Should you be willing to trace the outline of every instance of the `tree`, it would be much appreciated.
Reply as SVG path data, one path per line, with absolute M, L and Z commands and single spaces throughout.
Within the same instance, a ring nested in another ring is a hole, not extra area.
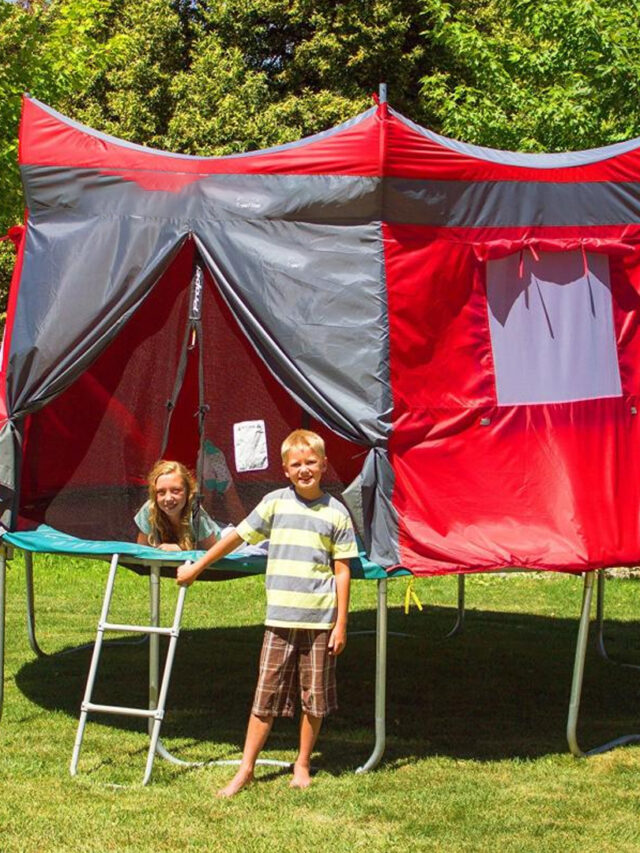
M 432 45 L 432 68 L 421 78 L 422 120 L 439 128 L 446 135 L 493 147 L 527 151 L 575 150 L 603 145 L 636 136 L 640 129 L 640 31 L 637 26 L 638 0 L 468 0 L 464 2 L 425 0 L 424 8 L 428 15 L 426 34 Z
M 17 135 L 22 94 L 27 91 L 55 106 L 61 107 L 76 93 L 85 90 L 96 73 L 108 60 L 106 46 L 99 36 L 110 10 L 110 4 L 97 0 L 33 0 L 29 3 L 13 4 L 2 1 L 0 5 L 0 158 L 0 236 L 11 225 L 21 221 L 23 205 L 17 163 Z M 13 250 L 7 241 L 0 244 L 0 303 L 4 305 L 14 258 Z
M 168 132 L 169 146 L 194 153 L 220 154 L 253 149 L 297 139 L 327 128 L 372 105 L 371 95 L 385 79 L 398 94 L 397 107 L 410 110 L 412 98 L 416 97 L 424 51 L 416 24 L 421 20 L 420 0 L 342 0 L 229 0 L 215 4 L 202 4 L 191 51 L 192 61 L 177 77 L 174 84 L 175 110 Z
M 72 117 L 118 137 L 164 149 L 201 155 L 218 155 L 279 144 L 321 131 L 366 109 L 381 80 L 388 83 L 390 104 L 419 123 L 461 140 L 494 147 L 526 151 L 571 150 L 602 145 L 638 135 L 640 131 L 640 29 L 636 26 L 640 0 L 215 0 L 33 0 L 19 5 L 0 1 L 0 231 L 20 220 L 22 203 L 15 161 L 20 94 L 26 90 Z M 7 243 L 0 243 L 0 293 L 7 283 Z

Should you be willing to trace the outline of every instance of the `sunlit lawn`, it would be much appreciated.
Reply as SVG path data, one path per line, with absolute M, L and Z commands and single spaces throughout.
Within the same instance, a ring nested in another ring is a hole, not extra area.
M 213 797 L 232 771 L 229 767 L 180 768 L 157 758 L 150 786 L 141 788 L 148 741 L 144 721 L 100 716 L 88 725 L 77 778 L 68 772 L 90 652 L 58 653 L 94 637 L 108 564 L 38 557 L 35 562 L 38 641 L 51 656 L 37 659 L 26 641 L 23 568 L 18 558 L 9 567 L 6 639 L 5 706 L 0 729 L 0 851 L 27 851 L 333 851 L 640 851 L 640 749 L 632 746 L 583 761 L 568 755 L 564 733 L 583 580 L 559 575 L 472 576 L 467 579 L 467 615 L 464 633 L 445 640 L 455 620 L 456 578 L 441 578 L 415 582 L 425 611 L 402 612 L 406 580 L 389 582 L 389 630 L 410 636 L 389 636 L 387 749 L 381 768 L 367 775 L 354 774 L 373 748 L 374 634 L 375 618 L 376 584 L 354 582 L 350 642 L 339 665 L 340 711 L 324 728 L 314 762 L 317 772 L 310 791 L 290 791 L 285 769 L 260 767 L 257 783 L 230 802 Z M 189 591 L 162 737 L 175 755 L 190 760 L 238 758 L 254 682 L 263 610 L 262 578 L 198 584 Z M 588 654 L 579 735 L 585 748 L 640 728 L 638 720 L 639 671 L 610 665 L 597 656 L 592 643 Z M 146 704 L 147 645 L 116 647 L 107 641 L 94 701 L 132 705 Z M 611 655 L 640 662 L 640 582 L 633 580 L 607 581 L 607 642 Z M 123 569 L 118 581 L 112 618 L 126 622 L 147 621 L 148 581 Z M 295 755 L 296 731 L 292 722 L 278 720 L 264 757 L 289 760 Z M 177 588 L 169 580 L 162 582 L 164 622 L 169 621 Z

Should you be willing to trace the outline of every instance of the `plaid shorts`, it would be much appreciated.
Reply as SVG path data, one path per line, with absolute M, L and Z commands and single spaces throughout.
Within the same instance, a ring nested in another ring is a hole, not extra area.
M 323 717 L 337 709 L 336 673 L 336 657 L 328 653 L 329 630 L 318 630 L 295 628 L 274 628 L 266 627 L 260 658 L 258 682 L 251 711 L 255 716 L 275 716 L 294 717 L 296 698 L 299 692 L 303 711 L 315 717 Z

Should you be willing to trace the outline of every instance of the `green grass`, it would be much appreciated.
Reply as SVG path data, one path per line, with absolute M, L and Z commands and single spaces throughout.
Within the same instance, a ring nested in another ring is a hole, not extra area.
M 389 583 L 389 628 L 411 636 L 389 638 L 387 748 L 382 766 L 372 774 L 357 777 L 353 771 L 367 759 L 373 744 L 374 636 L 354 634 L 339 664 L 340 712 L 326 723 L 313 761 L 318 773 L 307 792 L 289 790 L 287 773 L 277 768 L 258 768 L 258 782 L 230 802 L 213 796 L 234 771 L 220 766 L 186 770 L 157 759 L 150 786 L 140 787 L 148 742 L 143 721 L 100 716 L 88 724 L 76 779 L 68 771 L 89 660 L 89 651 L 35 658 L 26 640 L 22 562 L 17 558 L 9 567 L 6 638 L 5 707 L 0 729 L 0 851 L 17 851 L 266 851 L 493 851 L 640 851 L 640 750 L 632 746 L 582 761 L 568 755 L 564 734 L 582 586 L 582 579 L 556 575 L 471 576 L 467 580 L 467 620 L 463 634 L 444 639 L 455 620 L 456 578 L 440 578 L 415 582 L 425 611 L 401 612 L 406 580 Z M 162 737 L 173 752 L 188 761 L 239 757 L 254 681 L 264 609 L 261 577 L 216 584 L 199 583 L 189 591 Z M 106 563 L 36 557 L 37 636 L 44 650 L 57 653 L 94 637 L 107 571 Z M 638 728 L 639 672 L 602 662 L 591 644 L 587 660 L 579 736 L 584 748 Z M 118 647 L 107 641 L 94 701 L 145 704 L 148 652 L 145 645 Z M 611 654 L 640 662 L 638 580 L 614 580 L 606 582 L 608 647 Z M 147 580 L 123 570 L 118 579 L 111 618 L 128 622 L 147 621 Z M 375 627 L 375 583 L 353 583 L 352 631 Z M 289 760 L 295 755 L 295 724 L 278 720 L 264 757 Z M 162 581 L 164 622 L 169 621 L 177 587 Z

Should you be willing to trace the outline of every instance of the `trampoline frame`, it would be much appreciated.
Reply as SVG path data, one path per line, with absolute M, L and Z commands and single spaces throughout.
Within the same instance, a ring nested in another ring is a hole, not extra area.
M 577 731 L 589 629 L 594 583 L 597 574 L 597 650 L 609 662 L 634 668 L 640 667 L 612 660 L 605 651 L 603 636 L 604 606 L 604 571 L 583 572 L 584 584 L 579 620 L 566 731 L 570 753 L 581 758 L 601 753 L 622 745 L 640 741 L 640 734 L 624 735 L 584 751 L 578 743 Z M 375 687 L 374 702 L 374 744 L 370 757 L 354 772 L 361 774 L 373 770 L 382 760 L 386 743 L 386 691 L 388 623 L 387 618 L 387 602 L 388 578 L 377 579 Z M 174 567 L 184 562 L 184 557 L 169 559 L 164 554 L 161 559 L 143 561 L 127 557 L 127 561 L 147 569 L 149 574 L 150 625 L 158 625 L 160 613 L 160 568 L 167 566 Z M 6 577 L 7 562 L 14 557 L 14 546 L 3 542 L 0 546 L 0 720 L 2 715 L 4 696 Z M 33 563 L 32 552 L 21 548 L 25 555 L 25 573 L 27 592 L 27 628 L 31 647 L 36 655 L 45 656 L 37 641 L 35 629 L 35 610 L 33 584 Z M 160 641 L 158 633 L 149 636 L 149 709 L 157 707 L 160 685 Z M 187 762 L 171 754 L 158 738 L 154 753 L 178 766 L 202 766 L 206 764 L 239 764 L 238 760 L 223 760 L 208 762 Z M 461 574 L 458 578 L 457 618 L 453 628 L 446 636 L 451 637 L 463 630 L 465 609 L 465 576 Z M 106 561 L 110 555 L 83 554 L 74 552 L 75 556 Z M 289 762 L 281 762 L 262 759 L 261 763 L 280 766 L 290 766 Z M 66 652 L 73 651 L 93 644 L 84 644 Z

